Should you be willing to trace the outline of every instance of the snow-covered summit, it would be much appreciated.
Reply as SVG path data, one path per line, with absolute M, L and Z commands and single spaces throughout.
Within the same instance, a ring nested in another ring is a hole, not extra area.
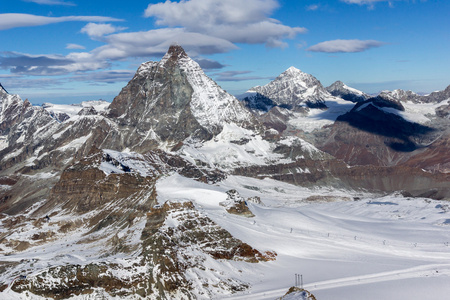
M 366 94 L 361 91 L 348 86 L 341 81 L 336 81 L 331 85 L 327 87 L 326 88 L 327 91 L 334 96 L 344 98 L 342 99 L 348 100 L 353 102 L 357 102 L 364 101 L 370 98 L 370 96 Z
M 325 107 L 324 101 L 333 98 L 331 94 L 327 92 L 320 82 L 315 77 L 300 70 L 294 67 L 290 67 L 276 78 L 276 79 L 266 85 L 253 87 L 249 91 L 258 93 L 272 100 L 278 105 L 285 105 L 293 107 L 305 103 L 311 107 Z
M 419 100 L 423 97 L 421 96 L 416 93 L 412 91 L 407 91 L 400 89 L 395 89 L 397 90 L 389 91 L 382 91 L 379 95 L 380 97 L 392 100 L 404 102 L 409 102 L 407 101 L 414 102 L 421 102 L 421 100 Z

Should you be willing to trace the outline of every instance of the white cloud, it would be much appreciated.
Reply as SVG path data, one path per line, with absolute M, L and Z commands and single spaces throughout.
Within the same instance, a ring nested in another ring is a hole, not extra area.
M 345 40 L 337 39 L 339 40 L 334 40 L 322 42 L 312 46 L 307 49 L 309 51 L 316 52 L 337 53 L 360 52 L 367 50 L 371 48 L 379 47 L 385 45 L 386 43 L 380 41 L 372 40 L 359 40 L 355 39 L 351 40 Z
M 393 7 L 393 2 L 396 1 L 403 1 L 401 0 L 342 0 L 340 1 L 349 4 L 368 5 L 370 9 L 372 9 L 374 8 L 374 4 L 380 2 L 388 2 L 390 7 Z M 402 0 L 404 1 L 406 0 Z
M 224 71 L 226 72 L 222 72 L 214 74 L 216 80 L 219 81 L 246 81 L 250 80 L 269 79 L 274 79 L 272 78 L 256 76 L 242 76 L 250 73 L 253 71 Z
M 85 47 L 81 45 L 70 43 L 66 45 L 66 49 L 85 49 Z
M 65 56 L 59 55 L 34 55 L 12 52 L 6 52 L 0 53 L 0 69 L 9 69 L 11 73 L 27 75 L 62 75 L 74 72 L 81 72 L 98 70 L 110 67 L 112 61 L 122 60 L 133 57 L 145 58 L 162 56 L 172 44 L 177 43 L 183 46 L 190 56 L 194 57 L 199 55 L 226 52 L 237 48 L 237 46 L 226 40 L 197 33 L 187 32 L 183 29 L 179 28 L 167 28 L 142 32 L 120 33 L 105 36 L 102 40 L 107 44 L 94 49 L 89 52 L 73 52 Z M 79 49 L 80 45 L 72 45 L 71 49 Z
M 283 40 L 287 38 L 294 38 L 297 34 L 306 32 L 306 28 L 285 26 L 276 20 L 269 17 L 279 5 L 277 1 L 273 0 L 229 0 L 225 1 L 219 0 L 192 0 L 177 2 L 168 1 L 156 4 L 150 4 L 145 12 L 145 17 L 156 17 L 156 25 L 174 27 L 182 27 L 189 31 L 203 34 L 227 40 L 233 43 L 264 44 L 271 47 L 283 47 L 287 45 Z
M 390 2 L 393 0 L 340 0 L 343 2 L 350 4 L 372 4 L 378 2 Z
M 62 1 L 58 0 L 22 0 L 26 2 L 31 2 L 39 4 L 48 5 L 60 5 L 71 6 L 75 6 L 75 4 L 71 2 Z
M 315 4 L 310 4 L 312 5 L 309 5 L 305 8 L 309 11 L 315 11 L 319 9 L 319 5 Z
M 115 32 L 127 29 L 128 28 L 122 27 L 117 27 L 110 24 L 106 24 L 88 23 L 88 24 L 84 26 L 81 30 L 82 33 L 86 33 L 87 34 L 92 38 L 99 38 L 105 35 L 115 33 Z
M 190 56 L 195 56 L 205 54 L 223 53 L 232 50 L 237 49 L 237 46 L 227 40 L 214 37 L 198 33 L 188 32 L 181 28 L 167 28 L 163 29 L 159 29 L 142 32 L 121 33 L 110 35 L 105 37 L 105 41 L 107 45 L 100 47 L 91 52 L 99 59 L 120 59 L 128 57 L 160 56 L 165 53 L 172 44 L 176 43 L 183 46 Z
M 72 21 L 95 22 L 108 22 L 121 21 L 123 20 L 108 17 L 96 16 L 76 16 L 54 17 L 50 17 L 34 15 L 29 14 L 9 13 L 0 14 L 0 30 L 4 30 L 13 28 L 22 27 L 40 26 L 49 24 L 65 22 Z

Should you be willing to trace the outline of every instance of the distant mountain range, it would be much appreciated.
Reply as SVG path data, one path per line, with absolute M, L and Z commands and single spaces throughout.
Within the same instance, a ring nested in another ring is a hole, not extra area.
M 11 254 L 32 250 L 43 245 L 55 245 L 69 236 L 73 245 L 90 245 L 97 260 L 81 265 L 73 262 L 45 267 L 47 272 L 16 280 L 11 288 L 8 283 L 28 265 L 9 264 L 0 275 L 0 290 L 12 289 L 18 294 L 27 291 L 35 295 L 60 299 L 90 292 L 89 285 L 108 292 L 109 296 L 176 297 L 196 298 L 201 293 L 213 295 L 213 285 L 193 288 L 193 281 L 208 276 L 221 276 L 202 268 L 202 261 L 213 259 L 259 263 L 276 259 L 274 252 L 253 248 L 200 212 L 192 203 L 158 202 L 158 180 L 174 174 L 213 186 L 229 177 L 242 176 L 288 183 L 309 188 L 322 187 L 344 190 L 351 194 L 364 193 L 382 194 L 400 192 L 408 196 L 450 200 L 450 87 L 423 97 L 410 91 L 396 90 L 371 97 L 338 81 L 326 88 L 313 76 L 291 67 L 267 85 L 254 87 L 239 99 L 229 94 L 208 77 L 180 46 L 172 46 L 160 62 L 143 62 L 133 78 L 110 104 L 104 101 L 86 102 L 73 106 L 48 104 L 37 107 L 0 87 L 0 211 L 5 229 L 0 236 L 1 252 Z M 221 203 L 228 213 L 251 217 L 248 203 L 258 203 L 256 198 L 246 199 L 230 190 Z M 227 280 L 219 290 L 245 290 L 245 284 Z M 106 258 L 119 254 L 132 257 L 120 267 Z M 58 221 L 45 228 L 41 216 Z M 27 226 L 27 234 L 13 234 L 19 226 Z M 175 231 L 166 226 L 167 222 L 182 224 Z M 102 272 L 106 274 L 101 281 L 98 276 Z

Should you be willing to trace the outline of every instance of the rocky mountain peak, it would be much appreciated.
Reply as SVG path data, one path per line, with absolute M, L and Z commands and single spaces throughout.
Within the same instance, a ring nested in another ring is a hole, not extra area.
M 332 95 L 337 97 L 341 97 L 343 99 L 354 102 L 359 102 L 364 101 L 370 98 L 370 96 L 356 89 L 350 87 L 345 84 L 341 81 L 337 81 L 330 85 L 331 86 L 326 87 L 326 90 Z
M 159 62 L 161 66 L 164 66 L 168 64 L 181 66 L 191 62 L 192 60 L 181 46 L 177 45 L 171 45 L 168 50 L 168 51 L 163 57 L 160 62 Z
M 341 80 L 340 82 L 339 80 L 335 82 L 328 87 L 327 86 L 327 91 L 329 87 L 330 89 L 333 88 L 333 89 L 344 88 L 345 86 L 345 85 Z
M 276 78 L 276 80 L 289 80 L 293 79 L 297 81 L 303 81 L 308 85 L 320 83 L 315 77 L 310 74 L 306 73 L 295 67 L 291 66 L 287 70 L 280 74 L 281 75 Z
M 175 59 L 183 58 L 184 57 L 188 57 L 188 56 L 185 51 L 181 46 L 177 45 L 171 45 L 168 50 L 167 54 L 170 58 Z
M 307 74 L 303 72 L 299 69 L 293 66 L 292 66 L 290 67 L 285 71 L 281 74 L 297 75 L 298 74 Z
M 397 90 L 389 91 L 382 91 L 379 95 L 379 97 L 393 101 L 408 102 L 408 101 L 415 102 L 421 102 L 421 98 L 423 97 L 411 91 L 407 91 L 400 89 L 395 89 Z
M 0 95 L 7 94 L 8 94 L 8 93 L 4 87 L 3 87 L 1 83 L 0 84 Z
M 295 67 L 291 67 L 279 75 L 276 79 L 264 86 L 257 86 L 249 90 L 249 91 L 258 93 L 271 100 L 278 105 L 292 107 L 298 106 L 304 103 L 308 106 L 313 108 L 316 107 L 322 108 L 326 107 L 324 101 L 332 97 L 325 89 L 320 82 L 313 75 L 303 72 Z

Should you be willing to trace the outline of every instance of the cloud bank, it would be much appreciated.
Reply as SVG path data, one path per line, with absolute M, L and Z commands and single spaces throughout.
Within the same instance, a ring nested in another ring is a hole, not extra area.
M 58 5 L 71 6 L 75 6 L 75 4 L 71 2 L 62 1 L 58 0 L 24 0 L 22 1 L 36 3 L 36 4 L 51 5 Z
M 4 14 L 0 14 L 0 30 L 5 30 L 20 27 L 26 27 L 39 26 L 57 23 L 72 21 L 95 22 L 109 22 L 122 21 L 121 19 L 111 18 L 112 17 L 92 16 L 75 16 L 53 17 L 40 16 L 36 15 L 15 13 L 6 13 Z
M 372 40 L 356 40 L 358 39 L 347 40 L 337 39 L 339 40 L 334 40 L 322 42 L 312 46 L 306 50 L 314 52 L 337 53 L 347 53 L 362 52 L 367 50 L 373 48 L 379 47 L 385 45 L 386 43 L 380 41 Z
M 297 34 L 306 32 L 307 30 L 301 27 L 292 27 L 284 25 L 279 21 L 269 17 L 279 5 L 277 1 L 273 0 L 229 0 L 225 1 L 219 0 L 192 0 L 177 2 L 173 2 L 169 0 L 163 3 L 150 4 L 145 11 L 145 17 L 156 17 L 156 24 L 162 26 L 167 26 L 171 28 L 180 27 L 184 28 L 190 32 L 195 32 L 222 39 L 235 43 L 260 44 L 265 44 L 270 47 L 286 47 L 287 45 L 283 40 L 289 38 L 294 38 Z
M 103 36 L 127 29 L 126 27 L 117 27 L 110 24 L 106 24 L 88 23 L 88 24 L 84 26 L 81 30 L 82 33 L 86 33 L 87 34 L 92 38 L 99 38 Z

